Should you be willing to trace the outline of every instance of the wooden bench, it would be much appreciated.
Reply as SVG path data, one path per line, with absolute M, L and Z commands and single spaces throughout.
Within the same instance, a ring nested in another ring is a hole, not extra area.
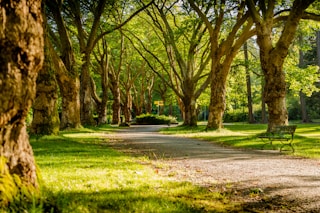
M 268 144 L 272 145 L 272 142 L 275 141 L 280 141 L 281 143 L 280 151 L 281 153 L 284 146 L 289 146 L 292 150 L 293 153 L 295 151 L 293 146 L 292 143 L 294 138 L 294 134 L 296 129 L 296 125 L 289 125 L 287 126 L 276 126 L 272 131 L 264 133 L 258 136 L 264 143 L 263 147 Z

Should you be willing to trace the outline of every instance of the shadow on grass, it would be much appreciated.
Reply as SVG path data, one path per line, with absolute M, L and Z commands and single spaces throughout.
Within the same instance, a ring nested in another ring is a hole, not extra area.
M 92 213 L 99 212 L 209 212 L 229 212 L 228 210 L 238 208 L 234 206 L 228 207 L 222 202 L 225 201 L 222 195 L 220 199 L 214 198 L 210 199 L 208 195 L 202 194 L 202 197 L 199 197 L 199 192 L 195 192 L 197 196 L 193 196 L 192 190 L 187 193 L 175 194 L 169 191 L 177 191 L 181 190 L 180 187 L 184 188 L 186 187 L 184 183 L 179 184 L 175 183 L 176 184 L 168 184 L 156 189 L 147 187 L 136 188 L 132 189 L 104 190 L 97 192 L 73 192 L 67 193 L 63 192 L 58 194 L 56 203 L 61 212 L 88 212 Z M 204 203 L 206 202 L 211 202 L 210 205 Z
M 46 212 L 142 212 L 230 212 L 238 210 L 238 206 L 231 203 L 226 196 L 220 193 L 211 192 L 204 188 L 194 186 L 189 183 L 181 182 L 173 182 L 158 176 L 152 168 L 136 163 L 142 159 L 126 156 L 113 150 L 107 145 L 108 139 L 98 134 L 93 136 L 91 131 L 79 132 L 71 132 L 63 133 L 59 136 L 47 136 L 39 138 L 31 138 L 31 144 L 33 148 L 37 163 L 41 171 L 43 177 L 44 193 L 45 197 L 44 202 L 41 208 Z

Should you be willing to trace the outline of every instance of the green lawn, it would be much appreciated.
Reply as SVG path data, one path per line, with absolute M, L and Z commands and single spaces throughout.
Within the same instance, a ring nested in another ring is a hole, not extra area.
M 44 208 L 48 212 L 88 212 L 92 213 L 97 212 L 201 212 L 205 211 L 218 212 L 241 211 L 241 203 L 230 202 L 228 194 L 195 186 L 190 183 L 173 181 L 168 177 L 163 177 L 158 174 L 156 169 L 146 157 L 136 157 L 128 156 L 111 149 L 108 145 L 109 141 L 107 138 L 110 128 L 101 129 L 84 129 L 77 131 L 63 132 L 58 136 L 49 136 L 38 138 L 32 138 L 31 141 L 37 163 L 42 175 L 44 196 L 43 206 L 35 212 L 42 212 Z
M 237 123 L 232 124 L 226 124 L 223 129 L 214 131 L 205 132 L 205 125 L 200 125 L 197 127 L 188 127 L 180 126 L 162 129 L 161 133 L 170 134 L 174 134 L 189 137 L 197 138 L 202 140 L 206 140 L 221 144 L 238 148 L 249 149 L 261 149 L 263 144 L 261 139 L 257 138 L 258 134 L 265 132 L 267 128 L 267 124 L 255 124 Z M 305 124 L 295 123 L 297 127 L 294 138 L 293 145 L 295 149 L 295 153 L 292 155 L 310 158 L 320 158 L 320 124 Z M 279 142 L 273 142 L 274 146 L 269 146 L 269 145 L 262 147 L 265 149 L 280 149 L 281 143 Z M 285 152 L 288 154 L 293 154 L 289 152 Z
M 31 142 L 42 179 L 42 199 L 28 207 L 27 212 L 88 212 L 92 213 L 99 212 L 233 212 L 246 212 L 248 209 L 242 199 L 234 201 L 234 196 L 242 196 L 233 193 L 232 189 L 220 191 L 219 187 L 202 188 L 186 182 L 173 181 L 170 177 L 166 177 L 159 175 L 155 164 L 145 156 L 135 157 L 126 155 L 112 149 L 109 144 L 108 134 L 114 129 L 108 126 L 103 128 L 87 128 L 74 131 L 62 131 L 59 136 L 31 137 Z M 227 124 L 223 130 L 206 132 L 204 124 L 194 128 L 189 128 L 180 126 L 176 127 L 164 128 L 162 132 L 168 134 L 174 134 L 208 140 L 225 145 L 245 149 L 260 149 L 262 144 L 256 136 L 266 130 L 266 125 L 256 124 L 255 125 L 240 123 L 238 124 Z M 298 124 L 294 144 L 296 151 L 294 155 L 312 158 L 320 158 L 320 124 Z M 3 212 L 21 212 L 25 210 L 19 205 L 12 205 L 10 210 Z M 266 149 L 275 148 L 267 145 Z M 222 188 L 228 189 L 228 184 Z

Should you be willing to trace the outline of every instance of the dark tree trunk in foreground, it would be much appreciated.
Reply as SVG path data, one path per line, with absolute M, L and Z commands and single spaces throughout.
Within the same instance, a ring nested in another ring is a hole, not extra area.
M 34 98 L 36 90 L 36 80 L 38 71 L 41 69 L 43 61 L 43 32 L 41 10 L 41 0 L 29 0 L 27 1 L 1 1 L 0 8 L 0 19 L 1 23 L 0 32 L 0 47 L 1 51 L 0 58 L 0 145 L 0 156 L 6 158 L 7 162 L 6 164 L 7 168 L 11 174 L 15 174 L 21 178 L 23 184 L 32 185 L 38 188 L 36 169 L 33 153 L 26 130 L 25 120 Z

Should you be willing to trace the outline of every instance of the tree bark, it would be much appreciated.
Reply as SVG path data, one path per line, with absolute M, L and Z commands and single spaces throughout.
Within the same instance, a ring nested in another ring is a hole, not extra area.
M 244 3 L 239 4 L 237 8 L 228 8 L 237 14 L 233 26 L 231 26 L 227 37 L 221 40 L 221 30 L 224 26 L 223 23 L 225 20 L 225 10 L 228 6 L 225 0 L 216 5 L 215 3 L 208 4 L 208 8 L 202 7 L 197 6 L 196 0 L 188 0 L 191 6 L 196 12 L 205 24 L 210 37 L 211 59 L 211 93 L 208 118 L 207 129 L 218 129 L 222 128 L 223 116 L 226 104 L 225 101 L 227 75 L 228 77 L 232 62 L 238 51 L 248 38 L 254 35 L 252 28 L 253 23 L 248 13 L 244 12 L 245 8 Z M 209 20 L 208 16 L 211 12 L 211 10 L 215 11 L 215 16 L 214 21 Z M 205 11 L 202 10 L 205 8 Z
M 119 81 L 117 81 L 111 76 L 110 75 L 111 85 L 111 89 L 113 97 L 112 110 L 113 110 L 112 115 L 112 124 L 118 124 L 120 123 L 120 119 L 121 101 L 120 90 L 119 85 Z
M 277 125 L 288 125 L 288 114 L 286 106 L 286 89 L 285 74 L 283 71 L 283 64 L 288 52 L 288 50 L 292 42 L 295 37 L 295 33 L 300 20 L 305 10 L 315 0 L 295 0 L 285 23 L 279 39 L 275 43 L 273 40 L 274 15 L 273 13 L 276 2 L 273 1 L 269 4 L 263 1 L 260 2 L 258 11 L 253 0 L 249 0 L 245 2 L 256 25 L 257 40 L 260 50 L 260 55 L 261 67 L 265 77 L 264 97 L 268 108 L 269 117 L 268 124 L 268 131 L 270 131 Z
M 84 125 L 91 125 L 89 126 L 95 125 L 95 122 L 93 118 L 93 114 L 94 110 L 92 94 L 93 92 L 91 88 L 92 88 L 91 81 L 91 77 L 89 72 L 88 61 L 89 60 L 83 59 L 84 63 L 82 67 L 80 82 L 81 82 L 80 91 L 80 107 L 81 113 L 80 111 L 81 124 Z
M 46 135 L 57 134 L 59 133 L 59 129 L 60 123 L 58 111 L 58 86 L 55 77 L 54 72 L 52 69 L 53 64 L 51 62 L 50 58 L 49 49 L 45 47 L 45 59 L 43 67 L 38 74 L 36 90 L 36 97 L 33 106 L 33 118 L 30 130 L 32 134 Z M 47 39 L 46 35 L 44 39 Z
M 303 123 L 307 123 L 311 121 L 310 120 L 307 111 L 306 96 L 303 91 L 304 90 L 300 90 L 299 92 L 300 102 L 301 114 L 301 118 Z M 302 50 L 300 48 L 299 53 L 299 67 L 301 68 L 305 68 L 306 65 L 304 59 L 304 54 Z M 303 39 L 301 34 L 299 37 L 299 43 L 301 43 L 302 45 Z
M 264 123 L 268 123 L 267 113 L 265 100 L 264 95 L 264 87 L 265 83 L 264 76 L 261 81 L 262 88 L 261 97 L 261 122 Z
M 81 127 L 80 116 L 80 97 L 79 93 L 80 89 L 80 82 L 78 76 L 67 70 L 65 63 L 60 58 L 57 53 L 53 48 L 50 42 L 48 42 L 48 47 L 49 45 L 53 64 L 54 64 L 56 77 L 59 87 L 60 91 L 60 95 L 62 99 L 60 121 L 60 129 L 77 128 Z
M 226 81 L 228 73 L 229 72 L 224 72 L 220 71 L 213 75 L 212 74 L 211 86 L 211 90 L 210 101 L 208 118 L 207 129 L 219 129 L 223 127 L 223 117 L 226 105 Z
M 252 98 L 251 81 L 250 73 L 249 68 L 249 64 L 248 47 L 247 42 L 245 42 L 244 45 L 244 52 L 245 64 L 246 80 L 247 94 L 247 98 L 248 116 L 248 122 L 251 123 L 255 123 L 255 121 L 253 113 L 253 108 L 252 104 L 253 104 Z
M 23 184 L 30 185 L 38 187 L 36 168 L 32 150 L 26 130 L 26 125 L 25 120 L 34 99 L 36 90 L 36 80 L 38 71 L 41 69 L 44 57 L 43 48 L 43 31 L 41 9 L 41 1 L 37 0 L 1 2 L 0 7 L 0 20 L 1 24 L 0 31 L 0 47 L 1 51 L 0 58 L 0 104 L 0 156 L 4 157 L 7 161 L 6 165 L 10 174 L 15 174 L 19 176 Z
M 59 36 L 59 44 L 56 44 L 56 46 L 60 47 L 60 52 L 61 56 L 59 56 L 55 49 L 50 41 L 48 41 L 48 45 L 50 47 L 50 51 L 53 63 L 55 67 L 55 72 L 60 91 L 60 95 L 62 99 L 61 113 L 60 120 L 60 129 L 75 128 L 81 127 L 80 116 L 80 83 L 79 76 L 75 68 L 75 59 L 73 49 L 70 38 L 67 31 L 67 28 L 61 14 L 61 8 L 59 4 L 55 1 L 45 1 L 48 7 L 52 13 L 58 30 Z

